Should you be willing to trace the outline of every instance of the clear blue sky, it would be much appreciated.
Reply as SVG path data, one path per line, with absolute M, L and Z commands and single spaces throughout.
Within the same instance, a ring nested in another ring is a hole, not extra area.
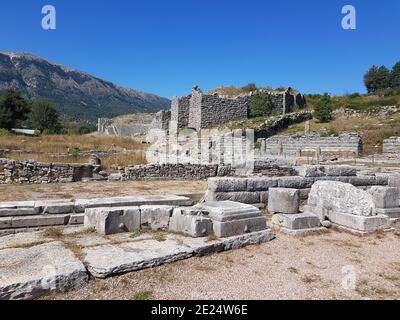
M 187 94 L 193 85 L 198 84 L 205 90 L 224 85 L 244 85 L 252 81 L 261 86 L 291 86 L 307 93 L 329 92 L 335 94 L 358 91 L 364 92 L 362 76 L 372 64 L 391 66 L 400 59 L 400 1 L 396 0 L 296 0 L 275 1 L 199 0 L 162 0 L 156 1 L 116 0 L 112 1 L 100 0 L 2 0 L 0 8 L 0 50 L 10 50 L 30 52 L 121 85 L 169 97 Z M 41 7 L 46 4 L 53 4 L 57 10 L 57 31 L 46 31 L 41 28 Z M 344 31 L 341 27 L 341 7 L 346 4 L 353 4 L 357 10 L 357 30 Z

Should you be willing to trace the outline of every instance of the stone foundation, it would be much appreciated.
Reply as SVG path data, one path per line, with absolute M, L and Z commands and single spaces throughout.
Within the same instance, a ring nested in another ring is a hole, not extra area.
M 0 184 L 9 184 L 13 183 L 28 184 L 56 183 L 81 181 L 84 179 L 100 179 L 105 178 L 97 173 L 101 171 L 101 166 L 96 166 L 89 164 L 73 164 L 51 163 L 42 163 L 31 161 L 18 161 L 6 159 L 0 159 Z

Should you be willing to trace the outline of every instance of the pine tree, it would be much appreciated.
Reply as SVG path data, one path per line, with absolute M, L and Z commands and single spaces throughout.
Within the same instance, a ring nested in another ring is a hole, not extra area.
M 26 120 L 30 109 L 29 103 L 18 93 L 10 89 L 6 90 L 0 98 L 0 128 L 10 129 L 18 126 L 20 122 Z
M 314 110 L 314 117 L 323 123 L 332 120 L 332 109 L 331 98 L 328 93 L 325 93 L 322 97 L 316 104 Z
M 393 66 L 390 75 L 390 87 L 393 88 L 400 88 L 400 61 Z

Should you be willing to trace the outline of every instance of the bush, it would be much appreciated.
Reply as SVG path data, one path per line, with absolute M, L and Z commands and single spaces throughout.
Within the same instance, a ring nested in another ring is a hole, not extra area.
M 273 110 L 273 105 L 270 98 L 268 94 L 260 92 L 257 92 L 251 96 L 250 111 L 250 117 L 254 117 L 269 116 L 272 114 Z
M 30 117 L 32 125 L 35 130 L 39 130 L 43 133 L 48 134 L 57 134 L 61 132 L 62 126 L 60 120 L 60 116 L 58 111 L 54 105 L 49 102 L 43 101 L 38 101 L 33 104 L 31 113 Z
M 323 123 L 328 122 L 332 120 L 332 108 L 331 97 L 326 93 L 325 93 L 320 100 L 316 103 L 314 111 L 314 117 Z
M 0 137 L 4 136 L 8 136 L 12 135 L 12 133 L 6 129 L 0 128 Z

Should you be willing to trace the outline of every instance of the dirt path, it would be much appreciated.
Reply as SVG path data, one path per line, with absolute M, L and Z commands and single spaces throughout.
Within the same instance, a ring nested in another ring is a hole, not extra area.
M 400 225 L 396 234 L 377 234 L 366 237 L 360 237 L 335 231 L 323 235 L 295 238 L 280 233 L 275 240 L 259 245 L 199 258 L 195 258 L 141 271 L 101 280 L 93 280 L 85 287 L 77 291 L 50 296 L 46 299 L 134 299 L 138 294 L 147 298 L 162 299 L 400 299 Z M 341 283 L 350 284 L 350 288 L 345 289 Z M 352 279 L 355 279 L 355 287 L 351 288 Z

